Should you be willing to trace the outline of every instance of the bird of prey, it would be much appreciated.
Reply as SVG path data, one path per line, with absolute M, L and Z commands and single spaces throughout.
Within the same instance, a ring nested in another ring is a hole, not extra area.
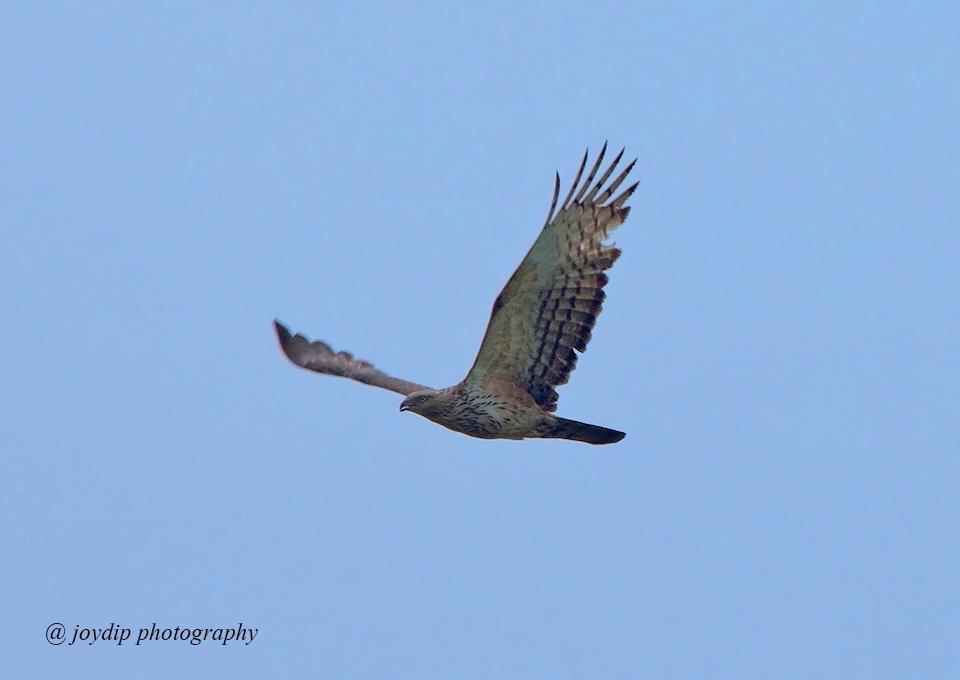
M 452 387 L 435 389 L 389 376 L 369 363 L 299 334 L 293 335 L 278 321 L 273 322 L 282 351 L 297 366 L 320 373 L 345 377 L 405 395 L 399 411 L 412 411 L 454 431 L 475 437 L 491 439 L 558 438 L 594 444 L 609 444 L 622 440 L 625 432 L 554 416 L 558 398 L 555 388 L 567 382 L 581 352 L 585 350 L 605 296 L 606 273 L 620 255 L 620 250 L 604 242 L 610 232 L 626 221 L 630 208 L 625 205 L 638 183 L 614 195 L 635 164 L 636 158 L 606 186 L 621 159 L 623 149 L 594 183 L 606 150 L 605 143 L 582 185 L 580 181 L 590 153 L 585 153 L 573 184 L 556 214 L 561 181 L 557 173 L 549 212 L 539 236 L 496 300 L 476 360 L 464 379 Z

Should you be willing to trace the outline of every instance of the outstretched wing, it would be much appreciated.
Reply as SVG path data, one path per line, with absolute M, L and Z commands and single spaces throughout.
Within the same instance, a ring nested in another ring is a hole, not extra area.
M 320 373 L 344 377 L 406 395 L 429 388 L 421 385 L 392 377 L 378 370 L 368 362 L 356 359 L 348 352 L 334 352 L 330 346 L 320 341 L 311 341 L 301 334 L 292 335 L 286 327 L 278 321 L 274 321 L 275 330 L 282 350 L 289 360 L 297 366 Z
M 554 388 L 567 382 L 581 352 L 585 350 L 605 296 L 603 288 L 607 281 L 606 271 L 620 255 L 618 248 L 602 243 L 609 233 L 625 221 L 630 209 L 624 205 L 637 186 L 633 184 L 614 198 L 615 193 L 637 161 L 631 162 L 608 186 L 604 187 L 623 155 L 621 151 L 595 184 L 593 182 L 606 151 L 605 143 L 584 183 L 579 185 L 589 154 L 584 157 L 574 182 L 554 219 L 561 182 L 557 174 L 552 203 L 543 229 L 528 253 L 495 301 L 489 323 L 476 360 L 464 383 L 482 384 L 488 378 L 513 380 L 527 390 L 545 411 L 555 411 L 558 395 Z

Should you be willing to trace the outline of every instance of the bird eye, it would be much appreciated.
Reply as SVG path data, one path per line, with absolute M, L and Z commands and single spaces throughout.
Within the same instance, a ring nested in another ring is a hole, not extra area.
M 424 403 L 428 400 L 427 399 L 426 395 L 421 395 L 418 399 L 418 403 Z

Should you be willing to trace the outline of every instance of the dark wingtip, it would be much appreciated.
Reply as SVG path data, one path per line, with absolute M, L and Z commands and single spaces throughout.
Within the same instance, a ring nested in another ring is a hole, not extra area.
M 279 320 L 275 319 L 273 322 L 274 329 L 281 346 L 285 346 L 290 340 L 292 336 L 288 329 Z
M 282 354 L 295 365 L 299 365 L 292 353 L 292 347 L 293 337 L 289 330 L 282 323 L 275 319 L 273 325 Z

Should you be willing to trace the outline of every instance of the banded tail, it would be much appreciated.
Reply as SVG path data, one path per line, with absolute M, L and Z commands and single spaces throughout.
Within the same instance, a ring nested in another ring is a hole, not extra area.
M 559 438 L 573 440 L 598 445 L 616 443 L 625 438 L 625 433 L 620 431 L 568 419 L 558 417 L 555 429 L 543 436 L 549 438 Z

